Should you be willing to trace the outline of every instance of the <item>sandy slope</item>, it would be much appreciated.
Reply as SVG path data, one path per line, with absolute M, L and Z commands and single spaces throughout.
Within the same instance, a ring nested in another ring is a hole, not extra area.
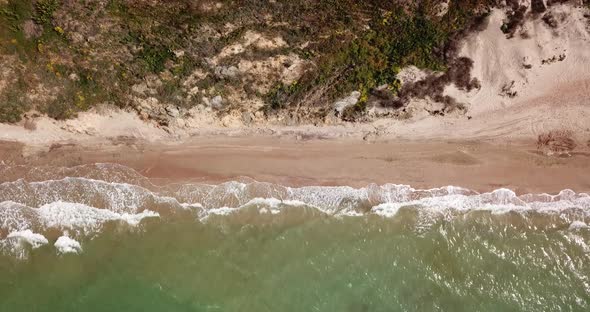
M 583 15 L 584 10 L 567 5 L 555 5 L 549 9 L 559 22 L 557 28 L 551 28 L 540 19 L 527 21 L 514 38 L 509 39 L 500 30 L 505 14 L 498 9 L 492 12 L 485 30 L 470 37 L 463 44 L 461 55 L 471 58 L 474 62 L 473 76 L 481 81 L 482 88 L 467 94 L 450 85 L 444 92 L 469 105 L 467 116 L 473 118 L 434 118 L 426 116 L 419 120 L 415 120 L 391 127 L 391 132 L 398 133 L 400 137 L 418 137 L 426 139 L 434 137 L 511 140 L 535 138 L 538 134 L 555 129 L 571 129 L 580 140 L 590 136 L 590 22 Z
M 567 5 L 555 5 L 551 9 L 559 24 L 557 28 L 551 28 L 539 19 L 528 21 L 513 39 L 509 39 L 499 30 L 505 15 L 500 9 L 491 14 L 487 28 L 465 40 L 461 54 L 474 60 L 473 75 L 481 81 L 482 88 L 467 94 L 451 86 L 447 87 L 446 93 L 469 105 L 467 116 L 445 117 L 433 117 L 417 108 L 413 118 L 404 121 L 387 119 L 378 120 L 371 124 L 346 124 L 322 127 L 306 126 L 288 127 L 265 124 L 244 128 L 238 123 L 228 125 L 207 116 L 196 116 L 178 126 L 165 129 L 141 121 L 135 114 L 111 109 L 82 113 L 78 119 L 66 121 L 56 121 L 43 117 L 35 119 L 36 130 L 26 130 L 20 125 L 0 125 L 0 140 L 19 141 L 31 144 L 47 145 L 59 141 L 93 141 L 99 138 L 133 137 L 149 141 L 179 142 L 193 136 L 228 135 L 289 134 L 293 136 L 335 138 L 348 137 L 370 139 L 444 139 L 531 140 L 544 131 L 564 128 L 573 130 L 578 138 L 585 141 L 590 137 L 590 36 L 588 19 L 583 16 L 584 10 Z M 513 98 L 506 93 L 516 93 Z

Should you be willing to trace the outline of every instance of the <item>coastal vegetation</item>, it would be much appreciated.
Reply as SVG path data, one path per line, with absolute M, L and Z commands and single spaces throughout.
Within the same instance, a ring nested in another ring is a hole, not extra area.
M 553 130 L 548 132 L 540 134 L 537 140 L 537 148 L 540 150 L 544 150 L 548 153 L 568 154 L 576 148 L 577 144 L 573 137 L 573 132 L 568 130 Z
M 133 109 L 145 117 L 163 123 L 162 112 L 186 112 L 196 106 L 208 107 L 222 116 L 233 111 L 254 113 L 261 112 L 267 117 L 290 114 L 300 121 L 321 121 L 331 110 L 334 101 L 356 91 L 360 93 L 358 102 L 344 111 L 341 117 L 350 121 L 361 120 L 369 103 L 377 102 L 385 108 L 402 109 L 412 97 L 428 97 L 445 104 L 446 110 L 462 109 L 461 104 L 441 94 L 445 85 L 454 82 L 460 88 L 470 90 L 479 84 L 469 76 L 471 61 L 457 57 L 457 42 L 469 33 L 481 29 L 491 8 L 501 5 L 497 0 L 444 1 L 440 0 L 398 1 L 372 0 L 368 1 L 338 0 L 313 1 L 297 0 L 186 1 L 93 0 L 83 1 L 51 0 L 0 0 L 0 122 L 18 122 L 26 111 L 34 110 L 57 119 L 73 118 L 79 112 L 104 104 Z M 417 84 L 403 86 L 398 77 L 399 71 L 410 64 L 429 72 L 442 73 Z M 514 6 L 504 29 L 508 35 L 521 20 L 520 7 Z

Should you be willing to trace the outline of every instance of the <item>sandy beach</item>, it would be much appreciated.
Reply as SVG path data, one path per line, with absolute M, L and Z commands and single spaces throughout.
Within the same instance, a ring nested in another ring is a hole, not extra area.
M 289 186 L 317 185 L 326 186 L 346 185 L 356 187 L 363 187 L 372 183 L 381 184 L 390 183 L 411 185 L 416 188 L 430 188 L 451 185 L 466 187 L 481 192 L 502 188 L 513 189 L 517 194 L 532 193 L 557 193 L 564 189 L 571 189 L 577 192 L 590 192 L 590 150 L 586 147 L 580 148 L 568 157 L 547 156 L 537 150 L 532 141 L 505 144 L 470 141 L 384 141 L 370 143 L 360 140 L 305 140 L 292 138 L 262 137 L 255 138 L 235 137 L 209 137 L 196 139 L 180 144 L 156 144 L 130 140 L 112 141 L 99 144 L 55 144 L 48 148 L 32 150 L 21 144 L 4 142 L 0 146 L 0 154 L 5 164 L 22 165 L 33 167 L 46 166 L 62 166 L 66 167 L 96 163 L 116 163 L 131 167 L 148 177 L 164 182 L 193 181 L 212 183 L 234 180 L 252 179 Z

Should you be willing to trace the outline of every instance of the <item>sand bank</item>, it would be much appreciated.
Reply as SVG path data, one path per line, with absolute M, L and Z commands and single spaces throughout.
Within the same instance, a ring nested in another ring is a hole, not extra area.
M 317 185 L 345 185 L 360 187 L 373 183 L 382 184 L 386 183 L 407 184 L 417 188 L 429 188 L 450 185 L 462 186 L 482 192 L 502 188 L 510 188 L 518 193 L 541 192 L 555 193 L 567 188 L 580 192 L 590 192 L 590 147 L 581 148 L 570 157 L 547 156 L 537 151 L 534 145 L 526 142 L 503 144 L 494 144 L 471 141 L 397 141 L 369 143 L 361 140 L 301 140 L 268 136 L 255 138 L 225 138 L 219 137 L 201 138 L 176 145 L 156 144 L 134 141 L 96 143 L 91 145 L 55 145 L 49 149 L 29 150 L 25 153 L 23 144 L 9 143 L 0 144 L 0 156 L 4 163 L 32 166 L 71 166 L 101 162 L 117 163 L 134 168 L 144 175 L 165 182 L 190 180 L 211 183 L 248 178 L 290 186 Z

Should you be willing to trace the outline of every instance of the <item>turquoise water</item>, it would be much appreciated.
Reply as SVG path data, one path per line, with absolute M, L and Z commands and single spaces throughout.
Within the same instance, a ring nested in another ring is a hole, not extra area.
M 83 169 L 83 180 L 69 178 L 62 184 L 47 183 L 47 175 L 39 176 L 43 182 L 4 182 L 0 188 L 0 196 L 21 196 L 11 201 L 22 203 L 18 207 L 6 200 L 0 207 L 0 237 L 5 240 L 0 259 L 0 311 L 590 311 L 590 233 L 586 194 L 566 194 L 549 200 L 542 196 L 533 197 L 544 204 L 527 203 L 520 207 L 515 206 L 516 199 L 494 194 L 497 203 L 491 206 L 484 195 L 461 191 L 462 195 L 448 195 L 449 191 L 403 191 L 396 186 L 397 197 L 388 195 L 377 199 L 371 192 L 325 188 L 283 191 L 283 187 L 253 182 L 212 187 L 182 185 L 162 188 L 150 185 L 138 175 L 120 174 L 118 178 L 135 184 L 94 179 L 98 171 Z M 119 211 L 125 207 L 134 207 L 128 213 L 137 213 L 149 208 L 160 215 L 147 217 L 136 223 L 125 218 L 100 221 L 96 211 Z M 15 231 L 16 223 L 44 236 L 48 241 L 35 249 L 26 239 L 7 236 Z M 297 202 L 251 200 L 264 192 L 330 203 L 323 207 Z M 55 241 L 66 234 L 82 244 L 77 253 L 64 253 L 54 246 Z M 384 215 L 383 197 L 399 199 L 403 192 L 409 201 Z M 206 205 L 187 204 L 188 197 L 212 204 L 214 197 L 236 207 L 214 210 Z M 94 214 L 66 203 L 74 198 L 97 209 Z M 479 202 L 483 209 L 456 209 L 464 202 Z M 432 206 L 435 197 L 450 207 Z M 91 179 L 96 194 L 84 187 Z M 529 195 L 518 200 L 533 200 Z M 309 191 L 314 195 L 300 195 Z

